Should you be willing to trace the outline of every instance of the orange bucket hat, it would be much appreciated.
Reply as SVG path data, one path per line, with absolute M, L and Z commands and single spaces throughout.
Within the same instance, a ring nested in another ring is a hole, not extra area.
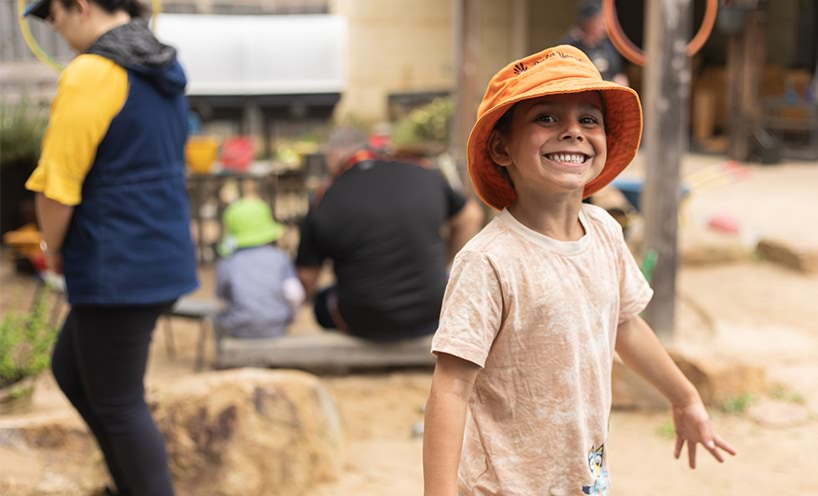
M 548 95 L 600 91 L 606 106 L 605 125 L 607 136 L 607 160 L 601 173 L 584 187 L 583 197 L 587 197 L 598 191 L 613 180 L 633 159 L 639 147 L 642 129 L 642 111 L 638 94 L 630 88 L 603 80 L 598 70 L 583 52 L 573 46 L 562 45 L 546 49 L 511 63 L 499 71 L 490 81 L 477 113 L 477 120 L 469 136 L 467 150 L 469 173 L 476 191 L 484 202 L 500 211 L 516 202 L 517 196 L 515 191 L 498 169 L 488 152 L 489 138 L 498 120 L 517 102 Z

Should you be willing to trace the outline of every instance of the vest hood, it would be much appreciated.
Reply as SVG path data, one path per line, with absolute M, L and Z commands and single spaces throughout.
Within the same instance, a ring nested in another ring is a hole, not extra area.
M 104 33 L 86 52 L 107 58 L 124 67 L 143 75 L 159 88 L 164 94 L 173 95 L 183 93 L 187 82 L 184 73 L 176 60 L 176 49 L 160 42 L 149 29 L 147 22 L 143 19 L 135 19 L 130 22 Z

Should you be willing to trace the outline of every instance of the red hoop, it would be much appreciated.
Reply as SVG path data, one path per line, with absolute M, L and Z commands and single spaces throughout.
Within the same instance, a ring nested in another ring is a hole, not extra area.
M 606 26 L 612 43 L 621 54 L 630 61 L 644 67 L 645 59 L 644 52 L 631 41 L 624 32 L 621 27 L 613 0 L 603 0 L 602 11 Z M 710 36 L 716 19 L 718 8 L 718 0 L 707 0 L 706 9 L 700 29 L 686 47 L 686 53 L 690 58 L 699 51 Z

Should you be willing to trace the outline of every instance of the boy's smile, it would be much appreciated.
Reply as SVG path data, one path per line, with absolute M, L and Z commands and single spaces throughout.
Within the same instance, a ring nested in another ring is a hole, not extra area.
M 493 157 L 499 165 L 506 167 L 519 199 L 550 194 L 576 192 L 581 195 L 583 188 L 601 172 L 605 164 L 607 147 L 602 98 L 598 92 L 589 91 L 580 93 L 551 95 L 521 102 L 514 108 L 510 128 L 502 138 L 505 156 Z

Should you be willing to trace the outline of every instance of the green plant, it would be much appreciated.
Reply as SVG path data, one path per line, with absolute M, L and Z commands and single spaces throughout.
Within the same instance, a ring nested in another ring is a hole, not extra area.
M 771 397 L 777 400 L 783 401 L 800 405 L 805 405 L 805 398 L 800 393 L 793 391 L 783 384 L 779 383 L 775 383 L 769 388 L 769 393 Z
M 17 312 L 8 312 L 0 322 L 0 387 L 5 387 L 27 377 L 35 376 L 48 367 L 51 350 L 57 334 L 57 329 L 48 321 L 48 307 L 47 303 L 50 291 L 46 290 L 40 293 L 31 311 L 25 315 Z
M 449 98 L 440 97 L 423 106 L 413 110 L 396 124 L 395 129 L 392 135 L 392 140 L 395 145 L 414 145 L 434 143 L 445 145 L 449 145 L 451 123 L 454 109 L 453 101 Z
M 39 155 L 41 142 L 47 123 L 46 113 L 42 109 L 24 99 L 14 103 L 0 101 L 0 164 L 8 164 L 25 158 L 35 163 Z
M 721 410 L 726 413 L 738 414 L 743 413 L 754 403 L 756 402 L 756 397 L 751 394 L 743 394 L 735 397 L 730 398 L 720 405 Z
M 671 422 L 665 422 L 657 427 L 656 434 L 661 437 L 667 439 L 674 439 L 676 436 L 675 425 Z

